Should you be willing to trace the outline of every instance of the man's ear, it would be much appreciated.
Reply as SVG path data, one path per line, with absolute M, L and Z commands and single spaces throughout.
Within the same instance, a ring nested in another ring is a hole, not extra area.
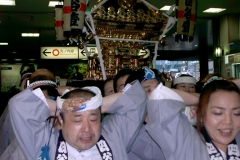
M 57 121 L 58 125 L 58 128 L 61 129 L 63 128 L 63 120 L 60 114 L 57 116 L 58 123 Z

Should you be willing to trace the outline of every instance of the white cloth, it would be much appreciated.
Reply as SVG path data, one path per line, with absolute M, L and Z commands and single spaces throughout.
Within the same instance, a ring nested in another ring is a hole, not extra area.
M 174 79 L 173 85 L 175 85 L 181 83 L 188 83 L 196 85 L 196 79 L 193 77 L 187 76 L 183 76 L 185 77 L 178 77 Z
M 188 121 L 186 116 L 181 113 L 182 109 L 184 109 L 185 105 L 182 100 L 179 100 L 179 96 L 174 92 L 171 97 L 164 96 L 167 98 L 163 99 L 161 94 L 165 94 L 167 92 L 172 93 L 173 91 L 163 86 L 158 86 L 152 93 L 147 104 L 148 113 L 149 121 L 146 126 L 146 129 L 150 135 L 161 148 L 163 152 L 166 159 L 169 160 L 210 160 L 210 159 L 206 144 L 204 143 L 194 127 Z M 240 133 L 236 138 L 237 144 L 240 149 Z
M 147 97 L 145 92 L 140 83 L 136 82 L 115 101 L 107 112 L 112 113 L 103 119 L 102 126 L 101 134 L 105 139 L 109 145 L 112 151 L 114 160 L 128 160 L 127 150 L 128 152 L 132 144 L 141 128 L 144 118 L 146 114 L 146 103 Z M 8 104 L 9 108 L 10 117 L 11 121 L 18 144 L 24 156 L 19 157 L 15 156 L 12 160 L 37 160 L 41 153 L 41 149 L 48 141 L 51 125 L 45 120 L 50 116 L 50 112 L 47 106 L 43 100 L 37 96 L 29 89 L 25 89 L 25 90 L 11 98 Z M 49 155 L 51 160 L 55 158 L 55 153 L 58 141 L 59 131 L 54 128 L 50 140 L 50 151 Z M 9 154 L 15 152 L 15 150 L 6 150 Z M 3 160 L 10 160 L 8 159 L 0 159 Z M 9 147 L 12 147 L 11 143 Z
M 97 87 L 83 87 L 82 89 L 90 90 L 91 91 L 96 94 L 96 95 L 89 100 L 87 100 L 86 104 L 85 102 L 86 107 L 82 109 L 77 111 L 77 112 L 81 112 L 89 110 L 93 110 L 99 108 L 102 104 L 102 97 L 100 89 Z M 57 107 L 62 110 L 63 102 L 64 104 L 65 99 L 60 98 L 62 97 L 57 97 Z M 65 94 L 69 92 L 71 90 L 65 90 L 64 93 Z
M 186 106 L 183 112 L 182 110 L 182 114 L 183 113 L 187 116 L 188 120 L 192 125 L 196 125 L 196 116 L 193 118 L 190 117 L 190 114 L 191 110 L 189 106 Z
M 221 154 L 224 159 L 222 160 L 227 160 L 227 157 L 225 153 L 220 149 L 219 150 Z
M 2 154 L 6 149 L 11 142 L 14 138 L 15 137 L 14 132 L 12 128 L 12 125 L 11 125 L 9 113 L 8 107 L 7 105 L 3 113 L 0 118 L 0 157 Z
M 85 159 L 90 160 L 102 160 L 102 158 L 95 144 L 92 148 L 91 148 L 85 151 L 80 152 L 71 146 L 67 143 L 66 142 L 68 153 L 68 159 L 71 160 L 87 160 Z

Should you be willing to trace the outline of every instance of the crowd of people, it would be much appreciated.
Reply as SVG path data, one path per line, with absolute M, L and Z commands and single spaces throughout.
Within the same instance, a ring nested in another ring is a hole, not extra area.
M 70 86 L 57 86 L 53 72 L 46 69 L 39 69 L 22 77 L 21 91 L 11 98 L 0 120 L 0 160 L 75 160 L 79 159 L 90 160 L 193 160 L 236 160 L 240 159 L 240 80 L 227 80 L 217 74 L 207 75 L 198 85 L 195 78 L 189 75 L 181 75 L 173 80 L 171 86 L 166 86 L 158 70 L 146 67 L 135 71 L 126 69 L 120 70 L 113 79 L 106 79 L 103 83 L 102 87 L 88 86 L 81 88 L 77 88 Z

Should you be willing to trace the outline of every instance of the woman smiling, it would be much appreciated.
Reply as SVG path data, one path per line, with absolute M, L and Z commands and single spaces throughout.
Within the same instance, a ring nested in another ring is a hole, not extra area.
M 186 117 L 182 115 L 181 111 L 185 106 L 183 99 L 166 88 L 165 91 L 171 93 L 169 97 L 165 97 L 164 101 L 159 100 L 161 95 L 159 91 L 163 86 L 158 86 L 156 90 L 154 90 L 149 98 L 148 107 L 149 122 L 145 128 L 161 148 L 166 159 L 171 160 L 186 160 L 190 159 L 199 160 L 226 160 L 239 159 L 240 157 L 239 151 L 240 143 L 240 91 L 237 85 L 230 81 L 224 80 L 214 80 L 205 85 L 200 95 L 197 116 L 197 130 L 192 126 L 191 126 Z M 167 105 L 163 105 L 164 102 Z

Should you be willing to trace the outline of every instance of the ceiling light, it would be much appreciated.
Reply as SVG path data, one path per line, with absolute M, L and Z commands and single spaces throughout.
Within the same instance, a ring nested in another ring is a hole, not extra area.
M 22 33 L 22 35 L 21 33 L 22 37 L 39 37 L 39 33 Z
M 29 61 L 35 61 L 35 59 L 29 59 Z
M 0 5 L 8 5 L 15 6 L 15 0 L 0 0 Z
M 22 61 L 22 59 L 15 59 L 15 61 Z
M 0 42 L 0 45 L 8 45 L 8 43 L 4 42 Z
M 1 59 L 1 61 L 7 61 L 7 59 Z
M 202 12 L 211 13 L 218 13 L 223 11 L 227 9 L 224 8 L 210 8 Z
M 57 5 L 63 5 L 63 2 L 57 1 L 49 1 L 49 3 L 48 7 L 55 7 Z

